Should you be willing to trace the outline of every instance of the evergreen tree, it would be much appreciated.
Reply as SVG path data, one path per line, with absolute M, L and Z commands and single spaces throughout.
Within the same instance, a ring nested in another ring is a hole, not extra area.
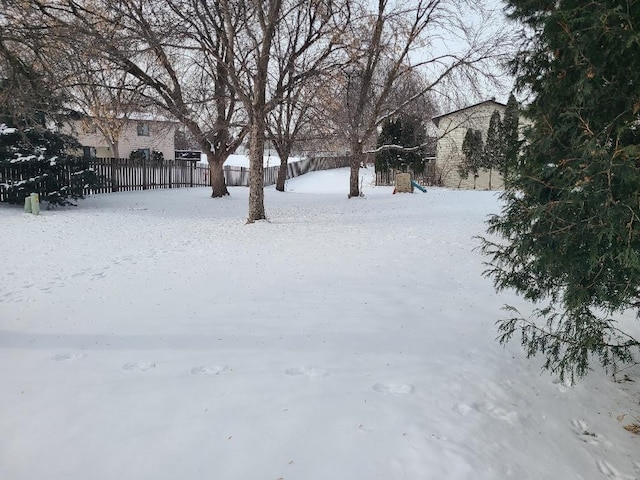
M 496 241 L 484 239 L 483 250 L 491 258 L 487 272 L 498 290 L 512 289 L 539 306 L 530 318 L 517 315 L 499 323 L 502 343 L 518 332 L 528 355 L 541 354 L 545 356 L 545 367 L 564 376 L 585 375 L 593 358 L 615 371 L 619 363 L 630 361 L 637 352 L 640 342 L 619 329 L 617 322 L 627 312 L 640 313 L 640 133 L 638 126 L 640 106 L 640 1 L 626 2 L 623 9 L 618 1 L 583 2 L 578 0 L 552 2 L 545 0 L 508 0 L 510 15 L 527 25 L 529 50 L 521 52 L 513 63 L 519 88 L 532 92 L 532 101 L 526 113 L 533 123 L 527 130 L 521 158 L 503 196 L 505 205 L 501 213 L 489 220 L 489 233 L 502 238 Z
M 80 145 L 71 137 L 47 130 L 41 130 L 33 128 L 21 130 L 9 127 L 5 124 L 0 124 L 0 170 L 5 169 L 8 176 L 4 179 L 7 203 L 24 204 L 24 199 L 32 193 L 38 193 L 41 200 L 52 205 L 73 205 L 72 200 L 82 198 L 86 187 L 98 187 L 98 177 L 95 171 L 90 168 L 88 160 L 68 152 L 78 151 Z
M 516 168 L 520 149 L 519 130 L 519 107 L 517 101 L 512 93 L 509 97 L 504 114 L 502 125 L 502 134 L 503 150 L 500 159 L 502 163 L 498 167 L 503 178 L 505 185 L 508 183 L 511 172 Z
M 470 174 L 473 175 L 474 181 L 474 189 L 476 189 L 477 183 L 477 179 L 479 175 L 479 171 L 483 164 L 484 147 L 481 133 L 479 130 L 467 129 L 462 146 L 463 160 L 458 166 L 458 173 L 461 179 L 462 180 L 467 179 Z
M 380 147 L 384 145 L 401 145 L 401 127 L 402 129 L 400 118 L 396 119 L 388 119 L 384 121 L 378 138 L 377 147 Z M 391 169 L 397 168 L 399 161 L 400 151 L 396 149 L 384 149 L 377 152 L 375 156 L 375 165 L 376 171 L 385 172 Z
M 417 118 L 407 115 L 393 119 L 389 119 L 384 122 L 377 143 L 378 148 L 387 145 L 393 146 L 397 148 L 389 148 L 378 151 L 375 158 L 376 171 L 386 171 L 390 168 L 406 171 L 408 167 L 413 173 L 422 173 L 425 167 L 424 162 L 426 154 L 426 131 Z
M 85 187 L 98 187 L 98 175 L 89 167 L 88 160 L 73 154 L 80 151 L 80 145 L 72 137 L 55 132 L 46 127 L 48 113 L 58 114 L 62 101 L 27 63 L 19 62 L 3 45 L 0 49 L 0 64 L 9 59 L 12 61 L 6 63 L 14 68 L 0 69 L 7 76 L 0 79 L 0 128 L 0 173 L 7 203 L 24 204 L 24 199 L 32 193 L 39 193 L 42 201 L 55 205 L 72 205 L 70 199 L 82 198 Z
M 499 169 L 503 164 L 503 155 L 504 149 L 502 131 L 502 121 L 499 113 L 496 109 L 491 116 L 484 148 L 484 154 L 482 158 L 482 166 L 489 171 L 489 190 L 492 190 L 492 174 L 494 169 Z

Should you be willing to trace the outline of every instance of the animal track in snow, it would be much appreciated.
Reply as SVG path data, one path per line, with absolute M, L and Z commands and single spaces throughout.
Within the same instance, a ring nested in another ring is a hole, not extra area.
M 454 405 L 453 409 L 462 416 L 466 416 L 471 413 L 475 412 L 489 415 L 495 419 L 507 422 L 508 423 L 515 423 L 519 417 L 517 411 L 507 410 L 495 405 L 487 403 L 481 403 L 475 402 L 468 405 L 463 403 Z
M 398 384 L 388 383 L 384 384 L 378 383 L 373 386 L 373 390 L 379 393 L 401 394 L 410 394 L 414 392 L 414 389 L 413 385 L 407 384 Z
M 191 369 L 190 372 L 193 375 L 218 375 L 228 369 L 228 367 L 223 365 L 217 365 L 215 366 L 198 366 Z
M 457 404 L 453 406 L 454 411 L 458 413 L 463 416 L 466 416 L 473 411 L 477 411 L 477 408 L 474 408 L 474 406 L 472 406 L 462 403 L 464 404 Z
M 574 431 L 579 435 L 583 435 L 596 436 L 595 434 L 590 432 L 588 426 L 584 421 L 575 419 L 571 421 L 572 426 L 574 427 Z
M 571 423 L 574 428 L 574 431 L 579 438 L 586 443 L 593 445 L 603 445 L 609 447 L 613 445 L 611 442 L 603 438 L 602 436 L 595 433 L 590 430 L 588 424 L 581 420 L 575 419 Z
M 156 367 L 156 364 L 151 362 L 134 362 L 130 363 L 127 363 L 121 367 L 124 371 L 138 372 L 145 372 L 152 369 Z
M 91 275 L 90 279 L 93 280 L 97 280 L 105 277 L 105 272 L 103 271 L 96 273 L 92 275 Z
M 78 360 L 85 357 L 86 355 L 87 354 L 79 353 L 60 353 L 60 354 L 53 355 L 52 360 L 57 361 L 73 361 Z
M 622 474 L 610 464 L 604 460 L 596 460 L 596 464 L 600 472 L 608 478 L 615 480 L 637 480 L 637 477 Z
M 317 368 L 311 367 L 297 367 L 285 370 L 284 374 L 291 376 L 305 376 L 309 378 L 323 378 L 329 376 L 329 372 L 325 370 Z

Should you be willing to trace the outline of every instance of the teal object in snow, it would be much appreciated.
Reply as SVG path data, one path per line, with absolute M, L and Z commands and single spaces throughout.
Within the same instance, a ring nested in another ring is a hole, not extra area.
M 426 188 L 425 188 L 414 181 L 411 181 L 411 183 L 414 187 L 418 189 L 424 193 L 428 192 L 427 191 Z

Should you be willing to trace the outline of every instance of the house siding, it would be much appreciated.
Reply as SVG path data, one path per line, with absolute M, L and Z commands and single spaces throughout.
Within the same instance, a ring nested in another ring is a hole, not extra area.
M 127 158 L 134 151 L 141 149 L 147 149 L 162 152 L 165 159 L 174 159 L 175 153 L 175 138 L 176 123 L 164 121 L 149 121 L 149 136 L 139 136 L 137 126 L 139 122 L 133 120 L 126 123 L 119 138 L 118 149 L 120 158 Z M 97 157 L 107 158 L 115 156 L 106 138 L 99 132 L 93 133 L 87 132 L 85 124 L 82 120 L 72 120 L 62 129 L 76 137 L 81 145 L 95 148 Z
M 441 182 L 443 186 L 450 188 L 474 189 L 474 180 L 471 175 L 466 179 L 462 179 L 458 173 L 458 167 L 463 161 L 462 146 L 467 129 L 471 128 L 482 131 L 482 139 L 485 142 L 491 116 L 496 109 L 502 116 L 506 107 L 498 102 L 489 101 L 455 112 L 438 117 L 437 129 L 438 133 L 436 160 L 436 167 L 439 171 Z M 475 189 L 487 190 L 491 182 L 491 189 L 500 189 L 504 187 L 501 175 L 495 170 L 491 172 L 482 168 L 475 184 Z

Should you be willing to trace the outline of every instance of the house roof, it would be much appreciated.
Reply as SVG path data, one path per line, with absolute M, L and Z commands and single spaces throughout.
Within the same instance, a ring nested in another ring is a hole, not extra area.
M 139 121 L 167 123 L 180 123 L 175 119 L 159 114 L 150 113 L 150 112 L 135 111 L 133 112 L 129 112 L 125 115 L 124 113 L 118 113 L 115 118 L 125 120 L 125 119 L 132 122 Z M 76 120 L 84 118 L 90 118 L 95 117 L 92 115 L 70 106 L 66 106 L 67 110 L 67 114 L 71 119 Z
M 493 99 L 488 100 L 472 105 L 456 110 L 440 115 L 432 118 L 433 123 L 438 126 L 441 119 L 454 114 L 467 110 L 475 108 L 482 105 L 491 104 L 502 107 L 506 108 L 506 104 L 501 103 L 496 101 L 494 97 Z

